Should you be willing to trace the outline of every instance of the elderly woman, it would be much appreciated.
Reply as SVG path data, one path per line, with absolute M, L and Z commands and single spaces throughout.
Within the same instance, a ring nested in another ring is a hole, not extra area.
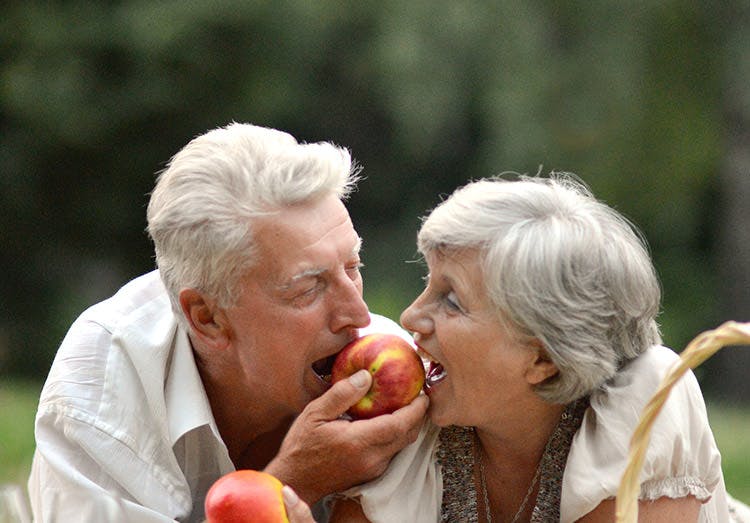
M 613 521 L 616 491 L 626 463 L 629 440 L 643 407 L 678 356 L 662 345 L 656 319 L 660 301 L 660 286 L 645 245 L 631 224 L 614 210 L 596 200 L 583 184 L 564 174 L 546 178 L 490 179 L 474 182 L 456 191 L 427 217 L 418 235 L 418 246 L 430 269 L 425 290 L 401 316 L 402 325 L 413 333 L 421 355 L 430 362 L 426 390 L 430 399 L 429 418 L 418 441 L 395 458 L 383 478 L 351 491 L 335 506 L 333 521 L 469 521 L 488 522 Z M 641 476 L 640 521 L 730 521 L 718 449 L 708 423 L 704 402 L 694 375 L 688 374 L 675 386 L 655 426 Z

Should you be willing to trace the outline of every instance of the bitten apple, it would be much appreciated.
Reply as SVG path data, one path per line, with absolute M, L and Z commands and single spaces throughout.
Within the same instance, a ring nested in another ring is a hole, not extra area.
M 278 479 L 268 473 L 252 470 L 237 470 L 221 477 L 210 488 L 205 499 L 205 513 L 208 523 L 289 523 L 281 492 L 283 485 Z
M 411 345 L 401 337 L 391 334 L 373 333 L 354 340 L 344 347 L 334 361 L 331 376 L 332 383 L 346 378 L 361 369 L 367 369 L 372 376 L 372 386 L 365 396 L 348 410 L 348 414 L 356 419 L 365 419 L 392 412 L 410 403 L 420 392 L 424 384 L 425 374 L 423 362 Z

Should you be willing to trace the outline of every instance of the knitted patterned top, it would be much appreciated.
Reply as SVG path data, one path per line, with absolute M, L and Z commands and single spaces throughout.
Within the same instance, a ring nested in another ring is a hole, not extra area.
M 439 437 L 440 443 L 437 453 L 437 458 L 442 468 L 443 482 L 444 487 L 440 521 L 448 523 L 474 523 L 478 522 L 477 505 L 477 494 L 473 478 L 475 450 L 474 445 L 474 432 L 472 428 L 454 426 L 441 430 Z M 581 424 L 585 410 L 588 406 L 588 398 L 584 398 L 568 405 L 552 435 L 542 456 L 539 491 L 535 504 L 531 521 L 535 523 L 546 523 L 560 520 L 560 502 L 562 479 L 572 439 Z

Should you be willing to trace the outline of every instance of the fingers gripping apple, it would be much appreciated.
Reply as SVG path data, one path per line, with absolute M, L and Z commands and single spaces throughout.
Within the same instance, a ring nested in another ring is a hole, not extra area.
M 359 338 L 349 343 L 337 356 L 332 368 L 331 379 L 333 383 L 346 378 L 361 369 L 367 369 L 372 375 L 372 386 L 364 397 L 346 412 L 355 419 L 365 419 L 392 412 L 410 403 L 420 392 L 424 384 L 425 374 L 423 362 L 409 343 L 397 335 L 373 333 Z
M 208 523 L 289 523 L 282 496 L 282 483 L 272 475 L 264 472 L 252 470 L 238 470 L 227 474 L 218 479 L 209 490 L 205 499 L 205 513 Z

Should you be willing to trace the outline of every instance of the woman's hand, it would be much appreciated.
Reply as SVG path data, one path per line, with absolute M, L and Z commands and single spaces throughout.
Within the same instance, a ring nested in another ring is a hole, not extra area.
M 294 492 L 292 488 L 288 486 L 284 486 L 282 490 L 282 495 L 290 523 L 315 523 L 308 505 Z

